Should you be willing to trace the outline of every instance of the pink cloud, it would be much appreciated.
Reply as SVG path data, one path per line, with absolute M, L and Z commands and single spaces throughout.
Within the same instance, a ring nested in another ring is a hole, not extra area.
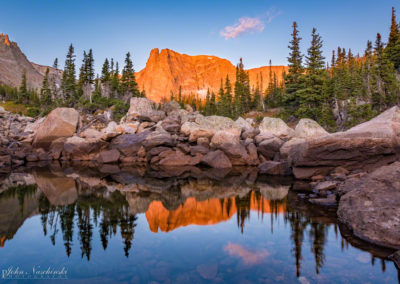
M 243 34 L 247 33 L 262 32 L 267 24 L 271 23 L 273 19 L 281 14 L 281 11 L 276 11 L 275 8 L 271 8 L 261 17 L 253 17 L 255 18 L 247 17 L 243 17 L 238 20 L 238 22 L 233 25 L 225 27 L 220 33 L 226 40 L 235 38 Z
M 260 263 L 266 258 L 270 255 L 269 254 L 268 251 L 264 249 L 256 251 L 251 251 L 246 249 L 240 245 L 238 244 L 230 243 L 230 242 L 222 249 L 225 251 L 231 256 L 236 256 L 242 259 L 243 263 L 247 265 L 252 265 Z
M 264 23 L 258 18 L 254 18 L 244 17 L 239 19 L 238 23 L 234 24 L 235 25 L 225 27 L 220 33 L 221 36 L 225 37 L 225 39 L 228 39 L 235 38 L 242 34 L 247 33 L 261 32 L 264 28 Z

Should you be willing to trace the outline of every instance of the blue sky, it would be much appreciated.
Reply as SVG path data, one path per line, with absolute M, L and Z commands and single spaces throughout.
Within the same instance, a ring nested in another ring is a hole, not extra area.
M 311 29 L 316 26 L 324 41 L 325 56 L 330 59 L 331 50 L 339 45 L 362 53 L 368 39 L 374 40 L 377 32 L 381 32 L 386 41 L 388 35 L 392 5 L 398 8 L 400 21 L 400 1 L 380 0 L 321 0 L 317 1 L 299 0 L 234 0 L 226 1 L 212 0 L 170 1 L 166 0 L 118 1 L 86 0 L 82 1 L 68 0 L 12 0 L 1 0 L 0 33 L 8 33 L 11 40 L 16 41 L 30 60 L 40 64 L 51 65 L 55 57 L 59 57 L 59 62 L 63 65 L 68 45 L 72 42 L 76 49 L 79 66 L 83 50 L 93 48 L 97 72 L 106 57 L 113 57 L 122 63 L 125 54 L 128 50 L 133 54 L 134 64 L 137 71 L 143 68 L 152 48 L 169 48 L 178 52 L 192 55 L 203 54 L 214 55 L 228 59 L 235 65 L 242 56 L 246 69 L 269 64 L 267 60 L 272 59 L 273 65 L 286 65 L 292 22 L 297 20 L 302 38 L 303 53 L 309 44 Z

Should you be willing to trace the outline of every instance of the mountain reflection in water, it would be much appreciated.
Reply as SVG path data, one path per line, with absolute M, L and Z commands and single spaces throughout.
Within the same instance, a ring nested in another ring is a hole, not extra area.
M 353 237 L 337 224 L 335 211 L 311 206 L 290 190 L 291 180 L 260 180 L 252 169 L 240 170 L 224 177 L 190 176 L 177 177 L 151 176 L 137 169 L 107 173 L 69 168 L 34 168 L 28 172 L 14 173 L 4 178 L 0 190 L 0 247 L 11 245 L 14 236 L 27 219 L 33 216 L 40 216 L 43 234 L 54 246 L 61 235 L 66 257 L 70 257 L 72 250 L 79 250 L 81 257 L 90 260 L 93 247 L 98 243 L 93 243 L 94 235 L 98 234 L 103 249 L 107 250 L 111 239 L 118 235 L 123 244 L 123 254 L 128 258 L 133 250 L 138 217 L 143 212 L 149 228 L 153 233 L 174 231 L 182 227 L 194 225 L 207 226 L 214 225 L 236 218 L 237 230 L 244 234 L 253 212 L 260 219 L 269 218 L 271 234 L 274 230 L 274 224 L 282 215 L 285 226 L 289 226 L 290 231 L 291 249 L 295 264 L 297 278 L 301 275 L 302 264 L 304 260 L 303 251 L 307 240 L 314 259 L 314 271 L 318 275 L 326 262 L 325 250 L 329 228 L 333 228 L 336 238 L 341 237 L 341 250 L 346 250 L 351 243 L 355 246 L 371 252 L 370 262 L 374 264 L 379 259 L 383 272 L 386 268 L 386 258 L 390 251 L 371 247 Z M 222 248 L 225 253 L 243 260 L 243 265 L 255 265 L 270 257 L 270 253 L 264 248 L 248 250 L 233 242 L 229 242 Z M 79 243 L 79 248 L 74 243 L 77 239 Z

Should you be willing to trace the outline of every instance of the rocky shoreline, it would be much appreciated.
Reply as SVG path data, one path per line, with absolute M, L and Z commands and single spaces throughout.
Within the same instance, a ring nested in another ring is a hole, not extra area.
M 204 116 L 188 107 L 184 110 L 174 101 L 159 106 L 146 98 L 131 98 L 129 111 L 119 124 L 109 120 L 109 113 L 87 117 L 70 108 L 57 108 L 46 117 L 37 120 L 9 113 L 0 108 L 0 117 L 3 122 L 0 131 L 0 172 L 8 172 L 21 165 L 42 161 L 57 161 L 61 162 L 84 161 L 100 166 L 129 165 L 168 169 L 170 173 L 181 174 L 196 167 L 216 169 L 223 172 L 234 167 L 254 167 L 261 175 L 292 176 L 299 180 L 292 189 L 312 203 L 327 206 L 338 206 L 339 220 L 348 226 L 359 238 L 384 246 L 400 249 L 400 163 L 393 163 L 399 160 L 400 146 L 400 108 L 394 107 L 371 120 L 343 132 L 329 134 L 313 120 L 302 118 L 293 130 L 280 119 L 265 117 L 259 124 L 251 119 L 240 118 L 235 121 L 225 117 L 215 116 Z

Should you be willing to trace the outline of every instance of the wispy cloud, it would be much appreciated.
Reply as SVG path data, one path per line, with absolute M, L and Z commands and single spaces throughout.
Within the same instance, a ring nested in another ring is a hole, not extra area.
M 276 11 L 275 8 L 271 8 L 261 17 L 253 17 L 255 18 L 247 17 L 243 17 L 239 19 L 236 23 L 230 26 L 226 26 L 220 33 L 226 40 L 235 38 L 243 34 L 248 33 L 262 32 L 267 24 L 271 23 L 274 18 L 281 14 L 281 11 Z

